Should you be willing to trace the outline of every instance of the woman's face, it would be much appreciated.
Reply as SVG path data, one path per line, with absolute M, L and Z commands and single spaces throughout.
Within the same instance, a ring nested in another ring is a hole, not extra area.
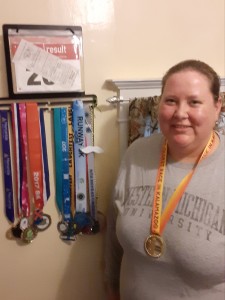
M 196 149 L 196 147 L 204 147 L 208 141 L 210 135 L 217 119 L 221 108 L 221 101 L 215 102 L 211 92 L 208 78 L 199 72 L 192 70 L 184 70 L 171 75 L 166 82 L 159 106 L 159 117 L 160 129 L 168 141 L 168 145 L 178 148 Z

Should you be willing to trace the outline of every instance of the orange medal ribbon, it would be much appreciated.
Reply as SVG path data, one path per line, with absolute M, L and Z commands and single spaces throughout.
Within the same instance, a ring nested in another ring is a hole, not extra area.
M 163 144 L 160 160 L 159 166 L 157 174 L 155 188 L 153 204 L 151 225 L 150 232 L 151 232 L 150 236 L 146 239 L 145 244 L 145 249 L 148 254 L 153 257 L 160 257 L 163 251 L 163 241 L 161 235 L 174 210 L 181 198 L 187 186 L 191 179 L 198 164 L 208 155 L 211 150 L 215 140 L 215 132 L 213 131 L 209 140 L 205 148 L 190 172 L 183 178 L 181 182 L 172 195 L 162 214 L 162 196 L 164 181 L 165 171 L 166 167 L 167 151 L 167 141 Z
M 31 179 L 32 189 L 34 199 L 35 213 L 34 219 L 41 218 L 42 216 L 44 203 L 43 194 L 43 182 L 42 159 L 42 152 L 41 139 L 40 130 L 39 115 L 37 103 L 26 103 L 27 117 L 27 126 L 28 148 L 28 153 Z

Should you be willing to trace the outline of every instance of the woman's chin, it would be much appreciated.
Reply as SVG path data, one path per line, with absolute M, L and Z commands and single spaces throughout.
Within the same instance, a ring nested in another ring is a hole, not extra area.
M 175 136 L 168 140 L 169 144 L 170 144 L 177 147 L 182 148 L 184 148 L 188 146 L 193 144 L 194 140 L 190 136 L 182 135 L 177 135 L 179 136 Z

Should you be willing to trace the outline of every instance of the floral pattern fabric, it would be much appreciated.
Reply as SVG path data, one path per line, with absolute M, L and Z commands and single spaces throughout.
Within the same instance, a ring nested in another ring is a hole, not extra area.
M 128 143 L 129 145 L 135 140 L 140 137 L 149 136 L 154 133 L 160 131 L 157 116 L 157 112 L 160 96 L 155 96 L 151 97 L 145 97 L 135 98 L 130 102 L 129 109 L 129 138 Z M 222 107 L 219 119 L 215 126 L 216 130 L 225 135 L 225 92 L 222 92 L 221 95 L 222 103 Z

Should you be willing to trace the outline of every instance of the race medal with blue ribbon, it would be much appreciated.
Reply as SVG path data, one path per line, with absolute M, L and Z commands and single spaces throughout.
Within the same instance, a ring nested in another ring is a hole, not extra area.
M 67 113 L 67 108 L 61 108 L 61 133 L 62 141 L 61 139 L 62 159 L 62 185 L 63 205 L 63 217 L 64 221 L 68 222 L 71 220 L 70 207 L 70 193 L 69 172 L 69 161 L 68 140 L 68 134 Z
M 70 106 L 67 111 L 68 129 L 68 140 L 69 164 L 69 172 L 70 192 L 70 203 L 71 213 L 71 217 L 73 220 L 75 213 L 75 174 L 74 151 L 74 142 L 73 123 L 73 114 L 72 109 Z
M 73 221 L 71 217 L 71 197 L 70 180 L 69 157 L 69 149 L 68 116 L 68 109 L 66 108 L 61 108 L 61 136 L 62 142 L 61 146 L 62 152 L 62 184 L 63 206 L 63 224 L 61 221 L 58 225 L 58 229 L 61 233 L 60 238 L 64 240 L 75 240 L 75 234 L 74 225 Z M 61 232 L 65 230 L 66 225 L 63 230 L 63 228 L 62 224 L 65 225 L 67 224 L 67 230 L 64 232 Z
M 6 215 L 9 221 L 13 223 L 15 218 L 14 215 L 14 206 L 13 191 L 12 174 L 11 163 L 10 142 L 9 138 L 8 121 L 8 112 L 6 111 L 1 111 L 1 115 L 2 143 L 3 163 L 4 174 L 5 194 L 5 207 Z
M 54 112 L 53 110 L 54 116 L 54 139 L 55 159 L 55 169 L 56 185 L 55 183 L 56 189 L 56 203 L 59 211 L 62 215 L 63 209 L 63 199 L 62 194 L 63 196 L 62 187 L 62 160 L 62 144 L 61 123 L 61 113 L 60 108 L 54 108 Z

